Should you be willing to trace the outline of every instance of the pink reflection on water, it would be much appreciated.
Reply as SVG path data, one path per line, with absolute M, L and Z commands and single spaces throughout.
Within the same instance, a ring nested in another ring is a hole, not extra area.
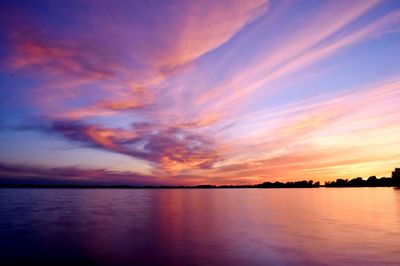
M 4 252 L 6 262 L 42 263 L 56 263 L 62 261 L 101 265 L 131 264 L 150 265 L 353 265 L 395 265 L 400 259 L 400 190 L 389 188 L 321 188 L 317 189 L 175 189 L 165 190 L 91 189 L 0 190 L 0 247 Z

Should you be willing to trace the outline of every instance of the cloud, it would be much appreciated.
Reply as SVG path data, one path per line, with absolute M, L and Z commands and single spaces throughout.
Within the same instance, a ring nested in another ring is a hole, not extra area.
M 188 4 L 184 4 L 183 11 L 186 15 L 179 17 L 176 27 L 169 38 L 172 40 L 172 45 L 169 47 L 163 68 L 168 70 L 175 66 L 185 64 L 217 48 L 226 42 L 246 25 L 264 13 L 267 8 L 267 1 L 261 0 L 242 1 L 195 1 Z
M 215 144 L 212 139 L 206 136 L 187 129 L 178 128 L 151 124 L 133 124 L 130 129 L 112 128 L 105 128 L 95 124 L 86 124 L 81 122 L 71 121 L 49 121 L 39 126 L 25 127 L 24 130 L 38 129 L 48 133 L 61 135 L 69 140 L 80 143 L 86 146 L 128 155 L 137 158 L 148 161 L 157 165 L 167 172 L 172 174 L 183 171 L 187 169 L 205 169 L 209 168 L 220 159 Z
M 350 4 L 327 4 L 317 13 L 312 14 L 306 22 L 301 21 L 303 27 L 296 27 L 297 30 L 283 28 L 282 32 L 277 36 L 273 36 L 278 40 L 276 45 L 265 46 L 266 53 L 260 56 L 248 67 L 243 71 L 236 73 L 219 85 L 203 91 L 196 95 L 195 106 L 205 110 L 205 113 L 223 113 L 227 108 L 232 109 L 238 108 L 243 101 L 260 90 L 268 90 L 269 94 L 276 93 L 281 86 L 274 86 L 273 82 L 285 78 L 318 62 L 349 46 L 385 32 L 387 27 L 394 27 L 399 19 L 399 12 L 393 12 L 375 21 L 369 25 L 352 31 L 346 31 L 340 35 L 339 32 L 343 32 L 350 23 L 364 14 L 377 4 L 377 1 L 355 1 Z M 334 17 L 330 17 L 332 13 L 338 14 Z M 283 23 L 278 19 L 277 23 Z M 281 39 L 281 35 L 285 37 Z
M 166 125 L 146 123 L 135 123 L 129 128 L 106 128 L 96 124 L 89 124 L 77 121 L 48 121 L 39 127 L 35 126 L 21 128 L 25 130 L 40 130 L 52 134 L 61 135 L 68 140 L 90 147 L 120 153 L 151 162 L 157 169 L 152 176 L 162 177 L 177 184 L 193 184 L 200 183 L 223 184 L 229 183 L 236 184 L 256 183 L 277 178 L 290 180 L 306 178 L 310 179 L 329 180 L 336 177 L 352 177 L 365 174 L 383 175 L 397 164 L 399 153 L 396 148 L 400 131 L 400 118 L 389 116 L 399 111 L 397 103 L 400 96 L 400 84 L 397 78 L 389 81 L 355 89 L 335 96 L 327 95 L 323 98 L 317 97 L 285 106 L 280 106 L 281 111 L 265 110 L 252 118 L 248 117 L 246 122 L 253 125 L 257 130 L 249 130 L 247 135 L 235 136 L 234 140 L 226 138 L 226 132 L 222 132 L 211 137 L 188 127 L 170 127 Z M 377 168 L 378 164 L 385 167 Z
M 0 184 L 77 184 L 100 185 L 144 185 L 159 184 L 163 181 L 153 177 L 132 172 L 111 171 L 103 169 L 86 169 L 75 167 L 54 167 L 34 166 L 0 163 Z
M 228 41 L 245 26 L 264 14 L 267 10 L 268 4 L 267 0 L 255 0 L 245 1 L 239 0 L 223 1 L 191 1 L 177 0 L 168 2 L 144 3 L 125 1 L 117 3 L 89 3 L 85 6 L 89 11 L 81 15 L 85 18 L 78 21 L 83 24 L 95 35 L 108 36 L 100 41 L 106 41 L 108 37 L 119 40 L 118 44 L 114 42 L 115 47 L 126 49 L 128 46 L 133 48 L 125 54 L 143 65 L 150 65 L 154 66 L 163 73 L 168 73 L 175 68 L 188 63 L 219 47 Z M 110 13 L 118 14 L 118 17 L 110 16 Z
M 8 67 L 38 78 L 42 83 L 29 92 L 29 97 L 42 113 L 50 113 L 57 117 L 78 119 L 96 116 L 109 116 L 124 112 L 129 112 L 150 105 L 156 100 L 152 96 L 152 88 L 165 83 L 168 78 L 182 71 L 195 60 L 227 42 L 247 25 L 265 13 L 269 3 L 265 0 L 255 0 L 247 1 L 236 0 L 232 1 L 174 1 L 166 3 L 161 2 L 154 4 L 125 1 L 111 4 L 104 2 L 83 2 L 78 5 L 71 3 L 60 16 L 69 15 L 70 27 L 54 26 L 52 20 L 38 15 L 27 7 L 18 8 L 10 4 L 4 14 L 8 36 Z M 43 3 L 50 14 L 58 14 L 60 10 L 57 3 Z M 83 106 L 78 107 L 70 102 L 90 97 L 94 98 Z M 97 93 L 90 92 L 94 86 Z M 109 14 L 119 14 L 114 17 Z
M 236 138 L 224 144 L 230 148 L 223 155 L 227 160 L 214 166 L 215 171 L 208 175 L 236 176 L 259 176 L 296 177 L 301 178 L 305 175 L 314 176 L 319 173 L 318 178 L 328 178 L 333 175 L 356 174 L 360 175 L 368 171 L 372 171 L 376 174 L 384 174 L 396 165 L 396 159 L 400 154 L 393 146 L 398 140 L 400 118 L 389 115 L 399 111 L 396 101 L 400 98 L 400 85 L 398 78 L 389 81 L 349 91 L 341 95 L 318 97 L 290 105 L 288 109 L 281 105 L 281 112 L 266 110 L 252 117 L 248 117 L 248 125 L 258 130 L 252 130 L 244 137 Z M 379 171 L 374 168 L 378 162 L 388 168 L 379 167 Z
M 11 48 L 14 52 L 9 58 L 10 67 L 16 69 L 28 69 L 45 72 L 50 75 L 59 76 L 63 76 L 85 80 L 88 82 L 109 78 L 115 75 L 117 70 L 121 63 L 115 58 L 110 57 L 99 45 L 78 43 L 70 40 L 53 39 L 43 33 L 32 27 L 25 26 L 14 30 L 10 37 L 11 41 Z

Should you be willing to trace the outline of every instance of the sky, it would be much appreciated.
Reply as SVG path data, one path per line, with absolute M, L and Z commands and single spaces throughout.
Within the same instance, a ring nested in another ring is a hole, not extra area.
M 41 0 L 19 1 L 1 1 L 0 8 L 0 181 L 11 183 L 125 184 L 142 185 L 255 184 L 265 182 L 304 180 L 326 181 L 341 178 L 388 176 L 400 161 L 400 1 L 376 1 L 325 1 L 224 0 L 140 1 Z

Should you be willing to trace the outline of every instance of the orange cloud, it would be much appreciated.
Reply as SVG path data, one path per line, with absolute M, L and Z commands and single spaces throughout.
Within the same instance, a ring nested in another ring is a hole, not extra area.
M 229 176 L 233 175 L 241 177 L 248 175 L 262 177 L 285 176 L 289 179 L 304 176 L 311 178 L 330 179 L 335 175 L 356 174 L 362 175 L 377 171 L 377 175 L 385 173 L 396 165 L 396 159 L 400 154 L 395 147 L 399 140 L 400 118 L 389 116 L 385 119 L 381 118 L 386 113 L 392 114 L 400 111 L 396 103 L 400 97 L 400 82 L 395 80 L 365 88 L 361 88 L 330 99 L 323 100 L 318 97 L 315 102 L 309 101 L 300 103 L 285 111 L 274 120 L 275 126 L 270 123 L 269 128 L 254 126 L 259 130 L 244 138 L 225 143 L 228 154 L 221 153 L 227 160 L 220 165 L 216 165 L 215 169 L 217 173 L 211 171 L 210 175 Z M 377 161 L 386 166 L 376 169 Z M 263 121 L 258 113 L 257 121 Z M 365 167 L 369 163 L 375 163 L 369 167 Z M 268 109 L 264 113 L 269 114 Z

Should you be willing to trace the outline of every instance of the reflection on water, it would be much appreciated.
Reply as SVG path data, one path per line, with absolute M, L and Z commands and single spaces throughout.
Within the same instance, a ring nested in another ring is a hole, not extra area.
M 400 260 L 400 190 L 389 188 L 322 188 L 318 189 L 213 189 L 184 190 L 70 189 L 0 189 L 0 252 L 2 265 L 17 263 L 21 265 L 56 265 L 61 263 L 92 265 L 150 264 L 175 265 L 376 265 L 396 265 Z

